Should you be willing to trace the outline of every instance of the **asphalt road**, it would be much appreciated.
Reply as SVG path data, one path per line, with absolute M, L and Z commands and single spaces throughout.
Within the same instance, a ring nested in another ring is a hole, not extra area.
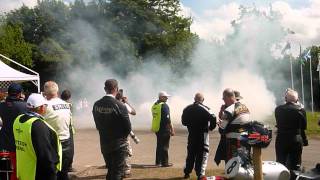
M 93 166 L 103 166 L 104 162 L 100 150 L 99 138 L 98 133 L 95 129 L 80 129 L 76 131 L 75 140 L 75 154 L 73 166 L 79 172 L 83 171 Z M 131 143 L 133 150 L 132 164 L 139 165 L 153 165 L 155 160 L 155 156 L 156 136 L 152 133 L 148 131 L 135 131 L 136 134 L 140 140 L 140 144 L 134 144 L 133 140 Z M 185 163 L 187 139 L 187 131 L 178 131 L 175 136 L 173 136 L 170 143 L 169 156 L 169 161 L 173 163 L 175 168 L 183 168 Z M 315 138 L 309 138 L 309 146 L 303 148 L 303 161 L 302 165 L 307 169 L 313 168 L 317 162 L 320 162 L 320 153 L 319 149 L 320 145 L 320 140 Z M 223 169 L 224 165 L 217 166 L 213 160 L 216 149 L 219 139 L 219 133 L 216 131 L 210 133 L 210 155 L 208 163 L 208 168 L 216 168 Z M 275 159 L 274 138 L 268 148 L 262 150 L 262 159 L 265 160 L 274 161 Z

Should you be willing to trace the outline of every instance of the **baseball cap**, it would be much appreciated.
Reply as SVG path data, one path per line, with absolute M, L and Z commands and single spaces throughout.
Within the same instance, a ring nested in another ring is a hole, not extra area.
M 166 92 L 164 91 L 160 91 L 158 95 L 160 97 L 164 97 L 162 96 L 168 97 L 172 96 L 170 95 Z
M 24 90 L 23 89 L 21 85 L 16 83 L 12 83 L 8 88 L 8 94 L 11 95 L 15 95 L 20 93 Z
M 30 108 L 36 108 L 43 105 L 46 105 L 47 103 L 46 99 L 40 94 L 34 93 L 32 93 L 29 97 L 27 101 L 27 107 Z
M 241 96 L 239 91 L 234 90 L 235 97 L 238 101 L 239 100 L 244 98 Z

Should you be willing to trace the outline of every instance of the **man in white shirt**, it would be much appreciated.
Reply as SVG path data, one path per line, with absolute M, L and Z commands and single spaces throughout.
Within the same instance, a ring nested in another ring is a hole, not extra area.
M 73 155 L 71 146 L 72 142 L 71 141 L 69 128 L 70 126 L 72 116 L 70 108 L 70 105 L 66 102 L 59 98 L 58 94 L 59 88 L 57 83 L 53 81 L 47 81 L 44 86 L 44 94 L 48 102 L 47 112 L 45 115 L 46 122 L 54 128 L 58 135 L 61 142 L 63 151 L 62 152 L 62 167 L 61 172 L 58 173 L 58 180 L 68 180 L 68 171 L 71 165 Z

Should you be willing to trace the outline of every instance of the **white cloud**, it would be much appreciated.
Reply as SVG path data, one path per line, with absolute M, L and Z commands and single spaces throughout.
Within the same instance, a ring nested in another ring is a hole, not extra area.
M 295 52 L 298 52 L 299 47 L 298 44 L 301 44 L 304 48 L 313 45 L 318 45 L 320 38 L 320 2 L 317 0 L 311 0 L 310 7 L 306 7 L 297 9 L 292 8 L 287 2 L 280 1 L 273 3 L 273 9 L 281 13 L 282 17 L 283 15 L 281 22 L 283 26 L 290 29 L 295 32 L 295 34 L 287 36 L 287 41 L 292 42 L 293 47 Z
M 32 7 L 36 5 L 37 4 L 37 0 L 0 0 L 1 1 L 0 4 L 1 4 L 0 7 L 0 13 L 7 12 L 11 11 L 12 10 L 16 9 L 22 6 L 23 4 L 27 6 Z
M 283 41 L 285 42 L 287 41 L 291 42 L 293 54 L 297 55 L 299 48 L 299 44 L 301 44 L 303 48 L 319 44 L 320 36 L 320 0 L 309 0 L 309 6 L 297 7 L 292 6 L 288 1 L 276 1 L 272 3 L 272 10 L 279 12 L 282 16 L 281 23 L 284 28 L 289 29 L 295 32 L 295 34 L 288 35 Z M 191 27 L 191 30 L 199 35 L 201 39 L 212 40 L 222 40 L 229 34 L 233 33 L 233 28 L 230 23 L 233 20 L 237 19 L 239 12 L 239 4 L 234 2 L 226 4 L 219 7 L 206 10 L 201 14 L 196 14 L 193 10 L 185 6 L 182 8 L 192 14 L 191 17 L 193 17 L 194 22 Z M 269 12 L 270 6 L 265 4 L 263 6 L 257 7 L 260 11 L 264 11 L 267 15 Z

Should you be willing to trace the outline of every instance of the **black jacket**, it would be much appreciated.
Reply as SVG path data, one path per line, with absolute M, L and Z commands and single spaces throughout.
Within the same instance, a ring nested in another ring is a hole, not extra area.
M 305 136 L 305 131 L 307 127 L 307 123 L 306 114 L 305 110 L 299 105 L 292 103 L 286 103 L 286 104 L 276 107 L 275 112 L 276 123 L 277 131 L 278 129 L 277 134 L 283 137 L 294 137 L 294 135 L 300 134 L 302 137 L 303 143 L 305 146 L 308 145 L 308 141 L 306 135 Z
M 95 103 L 92 111 L 97 130 L 99 131 L 101 148 L 103 152 L 109 153 L 118 149 L 123 146 L 127 144 L 127 138 L 131 130 L 131 125 L 129 117 L 126 106 L 122 103 L 113 97 L 109 96 L 105 96 L 97 101 Z
M 275 110 L 276 126 L 278 130 L 278 134 L 300 134 L 301 130 L 305 130 L 307 126 L 306 113 L 304 109 L 299 105 L 298 105 L 291 103 L 286 103 L 286 104 L 278 106 Z
M 209 112 L 209 108 L 206 106 L 200 103 L 193 103 L 185 108 L 183 111 L 182 118 L 182 124 L 187 127 L 190 135 L 200 135 L 209 130 L 213 130 L 216 126 L 216 119 L 215 115 Z
M 26 103 L 18 98 L 9 96 L 6 100 L 5 102 L 0 103 L 0 117 L 2 120 L 3 125 L 0 131 L 0 150 L 6 150 L 10 152 L 15 152 L 16 150 L 13 132 L 13 124 L 16 117 L 21 114 L 25 112 L 26 112 Z

